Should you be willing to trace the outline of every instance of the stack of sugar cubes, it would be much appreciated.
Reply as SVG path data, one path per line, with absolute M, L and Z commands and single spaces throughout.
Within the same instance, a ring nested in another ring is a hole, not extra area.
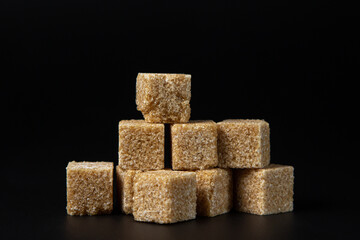
M 233 208 L 238 211 L 261 215 L 293 211 L 293 197 L 294 171 L 293 167 L 275 164 L 270 164 L 270 133 L 269 124 L 262 120 L 226 120 L 216 123 L 210 120 L 202 120 L 190 121 L 191 75 L 181 74 L 164 74 L 138 73 L 136 85 L 136 99 L 137 109 L 142 112 L 145 120 L 124 120 L 119 122 L 119 164 L 116 168 L 116 182 L 121 212 L 133 215 L 136 221 L 153 222 L 164 224 L 194 219 L 198 216 L 212 217 L 229 212 Z M 113 208 L 113 162 L 70 162 L 67 168 L 67 212 L 71 215 L 93 215 L 110 213 Z M 171 140 L 171 168 L 165 169 L 165 140 Z M 165 128 L 165 123 L 170 126 Z M 165 138 L 165 134 L 171 135 Z M 169 132 L 164 131 L 169 128 Z

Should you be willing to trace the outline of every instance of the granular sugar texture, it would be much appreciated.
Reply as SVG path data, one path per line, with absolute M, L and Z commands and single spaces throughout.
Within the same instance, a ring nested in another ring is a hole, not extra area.
M 293 210 L 293 196 L 294 174 L 294 169 L 292 166 L 288 166 L 275 164 L 271 164 L 263 169 L 243 169 L 235 170 L 234 182 L 235 190 L 235 197 L 234 208 L 238 211 L 261 215 L 274 214 L 284 212 L 288 212 Z
M 230 211 L 232 207 L 233 197 L 233 188 L 232 169 L 224 169 L 216 168 L 214 169 L 202 170 L 196 171 L 197 189 L 197 215 L 211 217 L 226 213 Z
M 71 161 L 67 167 L 67 213 L 70 215 L 91 215 L 108 214 L 112 212 L 113 208 L 113 162 L 79 162 Z
M 154 222 L 164 224 L 173 223 L 186 220 L 195 219 L 196 215 L 196 174 L 193 172 L 186 172 L 166 170 L 160 170 L 156 171 L 149 171 L 136 174 L 134 180 L 134 191 L 133 214 L 135 221 Z
M 191 110 L 190 108 L 191 88 L 191 75 L 185 74 L 169 74 L 147 73 L 139 73 L 137 77 L 136 88 L 136 99 L 137 109 L 142 112 L 146 122 L 163 123 L 168 123 L 189 122 Z
M 122 169 L 129 170 L 149 170 L 164 169 L 164 124 L 147 123 L 143 120 L 124 120 L 119 122 L 119 165 Z
M 226 168 L 262 168 L 270 164 L 270 131 L 269 124 L 262 120 L 236 120 L 227 120 L 217 123 L 218 129 L 218 147 L 219 167 Z
M 121 166 L 117 166 L 116 168 L 117 182 L 117 189 L 119 202 L 121 211 L 125 213 L 126 214 L 131 214 L 132 212 L 133 198 L 133 181 L 136 173 L 138 173 L 142 171 L 140 170 L 124 170 L 119 167 Z
M 175 170 L 195 170 L 212 168 L 218 166 L 217 137 L 217 126 L 215 122 L 210 120 L 205 121 L 190 121 L 189 123 L 171 124 L 172 164 L 172 168 Z

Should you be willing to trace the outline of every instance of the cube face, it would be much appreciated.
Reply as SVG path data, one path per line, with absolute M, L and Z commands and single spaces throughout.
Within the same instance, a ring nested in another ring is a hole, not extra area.
M 286 166 L 275 164 L 271 164 L 263 169 L 246 169 L 236 170 L 234 182 L 235 190 L 235 199 L 234 206 L 236 210 L 249 213 L 261 215 L 265 215 L 293 211 L 293 202 L 294 168 L 290 166 Z
M 197 190 L 197 215 L 213 217 L 230 211 L 232 207 L 233 197 L 233 187 L 232 170 L 228 169 L 223 169 L 218 168 L 214 169 L 206 170 L 201 170 L 196 172 Z
M 162 124 L 147 123 L 143 120 L 124 120 L 119 122 L 119 164 L 123 170 L 145 170 L 164 169 L 164 125 Z
M 113 163 L 109 162 L 73 162 L 68 163 L 67 170 L 67 213 L 70 215 L 91 215 L 108 214 L 112 212 L 113 208 Z
M 118 197 L 120 205 L 120 210 L 126 214 L 132 214 L 133 198 L 133 181 L 136 173 L 142 172 L 139 170 L 124 170 L 119 167 L 121 166 L 116 166 L 117 183 Z
M 218 140 L 219 162 L 219 167 L 228 168 L 261 168 L 270 164 L 270 131 L 269 124 L 262 120 L 226 120 L 221 122 L 217 123 L 218 129 Z
M 175 170 L 191 170 L 206 169 L 218 166 L 217 137 L 217 127 L 215 122 L 211 121 L 190 121 L 189 123 L 177 124 L 171 124 L 172 164 L 172 168 Z
M 135 175 L 134 184 L 134 196 L 133 211 L 134 219 L 138 221 L 153 222 L 164 224 L 173 223 L 193 219 L 196 217 L 196 174 L 192 172 L 180 172 L 168 170 L 159 170 L 140 173 Z
M 137 109 L 142 112 L 146 122 L 163 123 L 167 123 L 188 122 L 190 118 L 191 79 L 191 75 L 183 74 L 167 74 L 145 73 L 139 73 L 137 77 L 136 88 L 136 99 Z

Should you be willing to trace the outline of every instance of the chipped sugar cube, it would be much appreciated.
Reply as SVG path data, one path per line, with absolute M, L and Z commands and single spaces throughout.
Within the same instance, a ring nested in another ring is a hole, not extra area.
M 293 196 L 294 174 L 294 169 L 292 166 L 288 166 L 275 164 L 271 164 L 263 169 L 241 169 L 235 170 L 234 179 L 235 196 L 234 203 L 234 208 L 238 211 L 261 215 L 266 215 L 292 211 L 293 209 Z
M 210 120 L 205 121 L 190 121 L 189 123 L 171 124 L 172 164 L 172 168 L 175 170 L 198 170 L 212 168 L 218 166 L 217 137 L 217 127 L 216 123 Z
M 113 208 L 113 162 L 77 162 L 73 161 L 68 163 L 67 170 L 67 213 L 70 215 L 91 215 L 108 214 L 112 212 Z
M 270 130 L 269 125 L 266 121 L 260 120 L 237 120 L 233 119 L 231 120 L 227 120 L 217 123 L 218 129 L 218 147 L 219 167 L 226 168 L 261 168 L 267 166 L 270 162 Z
M 119 122 L 119 165 L 122 169 L 129 170 L 149 170 L 164 169 L 164 124 L 147 123 L 143 120 L 124 120 Z
M 142 172 L 141 170 L 124 170 L 119 166 L 116 167 L 117 183 L 117 189 L 120 208 L 121 211 L 126 214 L 132 214 L 133 199 L 134 193 L 133 187 L 135 174 Z M 164 171 L 171 171 L 168 169 L 164 169 Z
M 195 219 L 196 215 L 196 174 L 193 172 L 186 172 L 166 170 L 159 170 L 155 171 L 149 171 L 136 174 L 134 179 L 133 216 L 136 221 L 151 222 L 166 224 Z
M 169 74 L 147 73 L 139 73 L 137 77 L 136 88 L 136 99 L 137 109 L 142 112 L 146 122 L 167 123 L 188 122 L 190 118 L 191 79 L 191 75 L 185 74 Z
M 226 213 L 230 211 L 232 207 L 233 199 L 233 188 L 232 169 L 224 169 L 216 168 L 214 169 L 202 170 L 196 171 L 197 191 L 197 215 L 203 216 L 207 216 L 211 217 Z
M 119 202 L 121 211 L 125 213 L 126 214 L 131 214 L 132 212 L 133 198 L 133 182 L 135 174 L 141 172 L 141 170 L 124 170 L 119 167 L 121 166 L 117 166 L 116 168 L 117 184 L 117 189 Z

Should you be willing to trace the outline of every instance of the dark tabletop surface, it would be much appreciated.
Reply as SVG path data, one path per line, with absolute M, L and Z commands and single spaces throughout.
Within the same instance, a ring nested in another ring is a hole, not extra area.
M 9 210 L 7 214 L 2 216 L 4 221 L 1 226 L 3 239 L 235 239 L 355 239 L 359 237 L 358 220 L 353 212 L 342 210 L 318 209 L 297 209 L 293 212 L 267 216 L 258 216 L 244 213 L 232 212 L 211 218 L 201 217 L 194 220 L 169 225 L 135 222 L 131 215 L 124 215 L 117 212 L 106 216 L 90 216 L 83 217 L 67 216 L 64 209 L 57 211 L 53 209 L 42 210 L 29 205 L 27 210 L 19 211 Z

